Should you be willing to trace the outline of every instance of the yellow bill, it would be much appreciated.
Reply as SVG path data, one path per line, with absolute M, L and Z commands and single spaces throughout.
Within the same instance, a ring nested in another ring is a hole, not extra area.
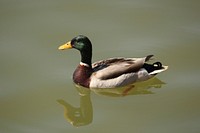
M 60 46 L 59 47 L 58 49 L 60 50 L 71 49 L 72 48 L 71 41 L 67 42 L 67 43 Z

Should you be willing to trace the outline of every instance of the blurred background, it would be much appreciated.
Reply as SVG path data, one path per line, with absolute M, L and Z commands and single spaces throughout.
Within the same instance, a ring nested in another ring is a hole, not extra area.
M 119 133 L 123 132 L 140 133 L 153 133 L 157 132 L 164 133 L 195 133 L 200 132 L 199 122 L 200 124 L 200 86 L 199 82 L 200 76 L 199 63 L 200 35 L 200 2 L 196 0 L 122 0 L 105 0 L 97 1 L 87 0 L 83 1 L 79 0 L 60 0 L 54 1 L 40 0 L 1 0 L 0 3 L 0 133 L 52 133 L 56 132 L 65 133 L 93 132 L 97 133 L 101 132 L 110 133 Z M 111 57 L 142 57 L 153 53 L 157 59 L 169 66 L 169 70 L 157 76 L 158 79 L 156 79 L 128 92 L 125 90 L 98 90 L 103 92 L 89 91 L 75 87 L 71 79 L 73 72 L 80 60 L 80 56 L 78 52 L 74 50 L 64 51 L 59 51 L 58 46 L 80 34 L 87 35 L 93 43 L 93 62 L 99 60 Z M 157 85 L 156 80 L 162 80 Z M 103 95 L 112 93 L 116 95 Z

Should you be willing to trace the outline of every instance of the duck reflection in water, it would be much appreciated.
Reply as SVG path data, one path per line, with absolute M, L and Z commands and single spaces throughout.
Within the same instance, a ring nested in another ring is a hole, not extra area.
M 64 107 L 64 115 L 66 120 L 71 124 L 76 127 L 87 125 L 91 123 L 93 118 L 93 110 L 91 101 L 90 96 L 90 90 L 85 88 L 80 87 L 76 87 L 79 93 L 80 97 L 80 107 L 75 107 L 70 104 L 62 99 L 56 101 Z
M 91 91 L 95 93 L 95 94 L 107 96 L 112 97 L 122 97 L 130 95 L 138 95 L 153 94 L 153 91 L 149 89 L 154 88 L 161 88 L 163 84 L 166 84 L 157 78 L 155 78 L 157 77 L 153 78 L 143 82 L 140 82 L 123 87 L 117 88 L 111 88 L 101 89 L 103 88 L 90 89 L 86 88 L 76 85 L 76 89 L 78 90 L 80 97 L 80 107 L 75 107 L 68 103 L 62 99 L 57 100 L 59 104 L 61 104 L 64 108 L 64 115 L 66 120 L 71 124 L 76 127 L 87 125 L 91 123 L 93 119 L 93 112 L 92 103 L 90 97 L 90 95 Z

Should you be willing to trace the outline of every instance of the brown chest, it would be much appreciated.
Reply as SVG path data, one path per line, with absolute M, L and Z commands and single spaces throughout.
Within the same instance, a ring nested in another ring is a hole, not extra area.
M 90 81 L 90 77 L 92 73 L 92 69 L 90 67 L 82 66 L 84 65 L 79 65 L 76 69 L 73 75 L 73 81 L 77 84 L 88 88 L 89 86 Z

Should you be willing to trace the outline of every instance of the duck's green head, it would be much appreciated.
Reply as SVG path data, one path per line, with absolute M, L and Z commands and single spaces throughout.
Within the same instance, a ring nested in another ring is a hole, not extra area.
M 81 62 L 86 63 L 89 65 L 91 65 L 92 51 L 92 45 L 90 41 L 87 37 L 82 35 L 77 35 L 79 36 L 75 37 L 70 41 L 60 46 L 58 49 L 61 50 L 69 49 L 73 48 L 79 50 L 81 54 Z
M 59 49 L 60 50 L 62 50 L 74 48 L 80 51 L 80 52 L 83 51 L 90 51 L 92 50 L 92 46 L 90 41 L 87 37 L 82 35 L 77 35 L 79 36 L 75 37 L 70 41 L 66 43 L 65 44 L 60 46 Z

